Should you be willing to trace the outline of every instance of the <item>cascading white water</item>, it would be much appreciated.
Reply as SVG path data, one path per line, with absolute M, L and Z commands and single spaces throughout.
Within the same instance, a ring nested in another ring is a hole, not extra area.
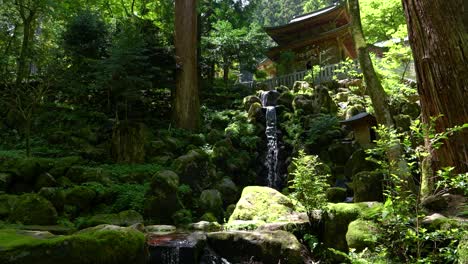
M 278 175 L 277 171 L 278 163 L 278 153 L 277 130 L 276 125 L 277 121 L 276 114 L 276 110 L 275 106 L 270 106 L 268 100 L 268 92 L 262 92 L 261 97 L 263 107 L 266 109 L 266 132 L 265 132 L 267 140 L 267 154 L 265 163 L 268 169 L 268 186 L 273 188 L 277 186 L 278 182 Z

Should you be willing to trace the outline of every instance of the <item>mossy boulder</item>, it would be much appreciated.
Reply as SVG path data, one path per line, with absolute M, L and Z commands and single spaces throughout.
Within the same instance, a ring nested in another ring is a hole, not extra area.
M 370 202 L 365 202 L 361 203 L 345 203 L 329 204 L 327 212 L 323 217 L 323 230 L 321 236 L 321 238 L 325 246 L 339 250 L 344 252 L 348 252 L 348 245 L 346 239 L 346 235 L 349 223 L 357 219 L 361 216 L 367 215 L 369 211 L 373 211 L 382 206 L 382 203 Z
M 32 157 L 28 158 L 22 159 L 15 161 L 15 167 L 10 170 L 16 175 L 15 182 L 19 182 L 29 184 L 33 186 L 36 180 L 39 175 L 50 170 L 53 166 L 53 161 L 49 159 Z
M 4 194 L 0 194 L 0 219 L 3 219 L 8 217 L 12 211 L 18 199 L 18 196 L 14 195 Z
M 214 232 L 219 231 L 223 228 L 222 227 L 219 223 L 216 222 L 200 221 L 199 222 L 190 224 L 189 226 L 189 230 L 197 231 L 210 232 Z
M 336 187 L 332 187 L 328 189 L 327 188 L 326 194 L 328 202 L 333 203 L 339 203 L 345 201 L 346 197 L 346 192 L 348 191 L 344 188 Z
M 310 86 L 308 82 L 304 81 L 296 81 L 293 85 L 293 91 L 296 93 L 300 91 L 301 90 L 311 89 L 310 88 Z
M 348 226 L 348 230 L 346 234 L 346 240 L 349 248 L 353 248 L 360 252 L 366 248 L 373 249 L 377 242 L 379 231 L 377 224 L 371 221 L 368 221 L 359 219 L 351 222 Z
M 88 212 L 90 209 L 96 196 L 96 192 L 92 189 L 88 187 L 84 186 L 76 186 L 72 188 L 65 191 L 65 204 L 71 206 L 75 207 L 76 211 L 73 213 L 81 213 Z
M 283 105 L 289 109 L 290 110 L 294 109 L 293 108 L 293 104 L 294 96 L 291 92 L 284 92 L 279 96 L 278 101 L 277 100 L 278 105 Z
M 41 196 L 36 194 L 25 194 L 18 197 L 17 200 L 12 209 L 8 219 L 11 222 L 19 222 L 23 224 L 30 225 L 51 225 L 56 224 L 58 217 L 57 212 L 52 203 L 47 200 Z
M 166 190 L 170 192 L 176 190 L 179 185 L 179 176 L 174 172 L 170 170 L 164 170 L 159 172 L 158 172 L 152 177 L 151 182 L 151 186 L 152 190 L 159 190 L 164 191 Z
M 145 200 L 145 208 L 144 213 L 146 217 L 151 218 L 154 222 L 167 224 L 172 223 L 172 217 L 179 208 L 179 205 L 177 195 L 179 183 L 179 176 L 175 172 L 168 170 L 164 170 L 155 174 L 151 180 L 151 188 Z
M 296 208 L 292 200 L 287 197 L 276 190 L 268 187 L 254 186 L 249 186 L 244 188 L 240 199 L 236 205 L 236 207 L 229 219 L 230 222 L 236 220 L 259 220 L 267 222 L 286 221 L 290 215 L 292 215 Z
M 238 198 L 238 192 L 239 192 L 238 188 L 234 182 L 229 178 L 225 177 L 219 181 L 215 186 L 215 190 L 216 189 L 221 193 L 223 202 L 226 205 L 232 204 L 237 202 Z
M 39 190 L 38 194 L 46 199 L 52 203 L 56 209 L 59 212 L 63 210 L 65 203 L 65 191 L 61 188 L 48 187 L 44 187 Z
M 352 180 L 355 174 L 362 171 L 372 171 L 376 168 L 376 164 L 370 161 L 366 160 L 367 155 L 363 149 L 359 149 L 354 152 L 348 160 L 345 165 L 345 177 Z
M 7 192 L 9 189 L 10 185 L 12 182 L 14 175 L 11 173 L 6 173 L 0 172 L 0 192 Z
M 247 111 L 250 109 L 253 104 L 257 103 L 261 104 L 261 101 L 259 97 L 252 95 L 251 95 L 244 98 L 243 101 L 244 110 Z
M 211 129 L 209 133 L 208 133 L 206 138 L 207 142 L 211 144 L 215 144 L 217 141 L 221 140 L 224 136 L 224 132 L 221 131 L 216 129 Z
M 81 166 L 72 166 L 67 172 L 66 177 L 74 183 L 79 184 L 87 182 L 96 182 L 100 183 L 107 184 L 111 183 L 111 173 L 108 171 L 101 168 L 96 168 Z
M 362 171 L 354 175 L 352 184 L 354 193 L 354 202 L 377 201 L 383 201 L 383 174 L 379 172 Z
M 209 166 L 208 161 L 209 157 L 203 150 L 199 149 L 194 149 L 187 152 L 187 154 L 181 156 L 174 160 L 172 166 L 177 174 L 178 174 L 182 183 L 187 184 L 193 189 L 199 189 L 199 187 L 205 179 L 206 181 L 209 176 Z
M 255 122 L 255 121 L 259 122 L 261 121 L 263 116 L 262 107 L 261 103 L 255 102 L 257 103 L 253 103 L 248 110 L 248 118 L 251 122 Z
M 95 263 L 108 264 L 145 263 L 146 254 L 145 251 L 145 238 L 144 234 L 129 228 L 123 228 L 108 226 L 103 226 L 99 229 L 87 230 L 74 235 L 66 236 L 39 237 L 17 230 L 0 230 L 0 263 L 9 264 L 60 264 L 64 263 L 75 264 L 91 264 Z
M 314 112 L 314 103 L 311 97 L 307 95 L 302 95 L 302 94 L 296 96 L 293 101 L 292 104 L 295 113 L 296 112 L 301 111 L 306 115 L 315 113 Z
M 58 184 L 55 178 L 49 173 L 48 172 L 44 172 L 37 178 L 34 189 L 37 191 L 44 187 L 57 187 L 58 185 Z
M 52 168 L 49 172 L 54 178 L 58 178 L 66 175 L 67 172 L 72 166 L 81 164 L 83 161 L 81 157 L 79 156 L 68 156 L 70 157 L 65 157 L 56 159 L 54 160 L 54 164 Z
M 286 263 L 290 264 L 305 263 L 301 252 L 303 248 L 295 236 L 285 231 L 263 232 L 225 231 L 227 232 L 215 232 L 207 234 L 208 244 L 219 255 L 232 263 L 241 263 L 249 261 L 264 263 Z
M 140 223 L 143 223 L 143 217 L 137 212 L 133 210 L 126 210 L 128 211 L 123 211 L 119 213 L 113 214 L 99 214 L 92 216 L 84 221 L 80 224 L 79 228 L 83 228 L 100 225 L 104 224 L 120 226 L 129 226 Z
M 221 194 L 218 190 L 212 189 L 208 189 L 210 190 L 204 190 L 201 194 L 199 200 L 199 204 L 202 209 L 206 212 L 211 212 L 219 216 L 219 215 L 222 211 L 222 207 L 223 203 L 222 199 Z

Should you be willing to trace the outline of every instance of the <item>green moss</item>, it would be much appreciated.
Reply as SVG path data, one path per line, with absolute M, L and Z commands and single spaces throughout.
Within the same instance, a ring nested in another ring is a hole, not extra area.
M 34 194 L 25 194 L 18 197 L 17 201 L 12 208 L 11 213 L 9 217 L 9 221 L 14 222 L 20 222 L 24 224 L 51 225 L 57 223 L 57 214 L 56 210 L 52 204 L 47 200 L 41 196 Z
M 295 211 L 295 207 L 292 200 L 275 190 L 267 187 L 253 186 L 245 187 L 234 211 L 229 220 L 229 221 L 240 220 L 259 220 L 269 222 L 286 221 L 286 217 Z
M 346 234 L 346 239 L 349 248 L 353 248 L 358 251 L 362 251 L 366 248 L 373 248 L 378 238 L 378 226 L 373 222 L 359 219 L 354 221 L 349 224 L 347 233 Z
M 143 234 L 131 229 L 104 229 L 89 231 L 69 236 L 59 236 L 46 239 L 42 239 L 36 238 L 20 233 L 16 230 L 0 230 L 0 250 L 3 252 L 0 255 L 0 263 L 21 263 L 25 264 L 34 263 L 40 264 L 71 263 L 143 263 L 144 257 L 144 253 L 145 239 Z
M 108 224 L 122 226 L 128 226 L 139 223 L 143 223 L 143 218 L 138 212 L 131 210 L 123 211 L 117 214 L 101 214 L 95 215 L 80 222 L 78 228 L 84 228 L 104 224 Z

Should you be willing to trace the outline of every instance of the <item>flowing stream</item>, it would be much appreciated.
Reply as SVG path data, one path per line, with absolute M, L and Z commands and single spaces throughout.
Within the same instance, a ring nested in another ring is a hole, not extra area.
M 277 130 L 276 123 L 277 125 L 276 111 L 276 107 L 272 101 L 277 101 L 275 100 L 269 100 L 270 91 L 262 92 L 261 97 L 262 105 L 266 110 L 266 132 L 265 132 L 267 140 L 267 154 L 265 164 L 268 169 L 268 176 L 267 180 L 268 182 L 268 186 L 273 188 L 277 187 L 279 183 L 278 174 L 278 145 Z

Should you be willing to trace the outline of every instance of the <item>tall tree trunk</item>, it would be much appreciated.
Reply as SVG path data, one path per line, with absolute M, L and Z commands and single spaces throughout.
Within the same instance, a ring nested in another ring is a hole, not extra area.
M 430 125 L 432 117 L 443 116 L 436 120 L 435 126 L 436 132 L 442 132 L 457 125 L 468 123 L 468 41 L 467 28 L 463 21 L 464 13 L 468 7 L 465 0 L 402 0 L 406 16 L 410 43 L 413 53 L 417 75 L 418 89 L 421 105 L 423 123 Z M 432 149 L 430 141 L 426 138 L 426 146 L 431 152 L 430 164 L 433 172 L 445 167 L 451 166 L 455 167 L 455 171 L 460 173 L 468 171 L 468 130 L 450 136 L 439 149 Z M 433 181 L 430 179 L 422 180 L 430 185 L 422 187 L 430 191 L 433 187 Z M 433 177 L 433 175 L 426 175 L 426 177 Z
M 386 94 L 376 73 L 371 59 L 369 53 L 365 37 L 362 28 L 360 15 L 359 0 L 349 0 L 348 2 L 352 20 L 352 31 L 354 40 L 358 55 L 358 60 L 365 79 L 366 87 L 370 97 L 375 113 L 376 118 L 378 123 L 388 128 L 395 128 L 395 124 L 391 114 L 388 95 Z M 407 188 L 410 189 L 414 189 L 414 184 L 409 173 L 409 169 L 407 164 L 402 157 L 403 152 L 400 144 L 396 144 L 387 151 L 387 156 L 392 166 L 391 167 L 392 172 L 400 176 L 401 178 L 406 180 Z
M 230 68 L 229 64 L 225 63 L 224 65 L 223 63 L 223 77 L 224 83 L 227 87 L 229 80 L 229 72 Z
M 176 60 L 178 67 L 176 75 L 176 89 L 174 101 L 173 117 L 176 127 L 192 130 L 197 129 L 199 124 L 199 110 L 200 106 L 198 88 L 197 53 L 197 23 L 196 0 L 175 0 L 175 38 Z
M 21 84 L 28 74 L 28 69 L 29 48 L 32 26 L 33 18 L 33 14 L 30 15 L 30 16 L 24 19 L 23 20 L 23 37 L 21 49 L 19 58 L 18 59 L 18 66 L 17 70 L 16 83 L 17 85 Z

